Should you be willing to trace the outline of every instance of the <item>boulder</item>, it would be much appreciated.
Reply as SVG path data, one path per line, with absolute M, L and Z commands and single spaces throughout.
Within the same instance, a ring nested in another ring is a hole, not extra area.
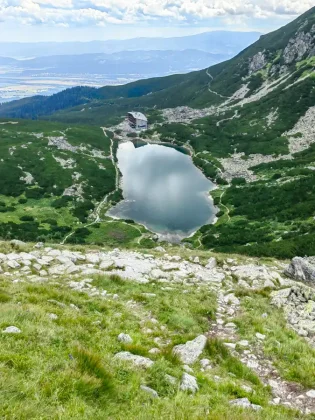
M 130 335 L 124 333 L 120 333 L 117 338 L 119 342 L 126 343 L 132 343 L 133 341 L 131 337 L 130 336 Z
M 10 326 L 6 328 L 1 332 L 6 333 L 15 333 L 13 334 L 21 333 L 21 330 L 18 328 L 14 326 Z
M 152 397 L 154 398 L 158 398 L 158 393 L 153 389 L 144 385 L 141 385 L 140 388 L 147 393 Z
M 194 393 L 199 390 L 199 389 L 196 378 L 193 376 L 187 373 L 183 373 L 183 374 L 181 379 L 180 390 L 189 392 Z
M 22 241 L 14 239 L 15 240 L 11 240 L 10 243 L 13 246 L 17 248 L 23 247 L 26 246 L 26 243 Z
M 296 257 L 292 259 L 292 260 L 289 266 L 285 269 L 284 273 L 289 277 L 295 280 L 301 281 L 310 284 L 315 284 L 315 258 L 306 258 Z
M 258 411 L 262 409 L 262 407 L 258 405 L 254 404 L 251 403 L 248 399 L 249 398 L 240 398 L 230 401 L 229 400 L 230 405 L 239 407 L 244 408 L 250 408 L 256 411 Z
M 210 257 L 206 266 L 206 268 L 211 270 L 215 268 L 217 264 L 216 259 L 213 257 L 211 257 L 211 259 Z
M 181 362 L 186 364 L 188 365 L 192 364 L 196 361 L 203 351 L 205 347 L 207 340 L 207 339 L 204 335 L 200 335 L 193 340 L 189 341 L 184 344 L 175 346 L 173 349 L 173 353 L 177 355 L 181 361 Z
M 154 363 L 151 359 L 141 356 L 132 354 L 132 353 L 125 351 L 124 352 L 120 352 L 116 354 L 114 358 L 117 359 L 124 361 L 129 362 L 136 367 L 145 368 L 150 368 Z

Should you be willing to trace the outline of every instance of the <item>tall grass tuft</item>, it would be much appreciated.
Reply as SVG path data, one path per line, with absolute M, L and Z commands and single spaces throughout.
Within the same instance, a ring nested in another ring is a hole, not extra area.
M 91 388 L 95 390 L 94 395 L 98 396 L 111 395 L 114 389 L 114 382 L 111 374 L 105 369 L 103 365 L 100 357 L 96 354 L 83 348 L 78 346 L 74 350 L 73 354 L 77 362 L 77 366 L 83 375 L 80 381 L 79 388 L 85 387 L 88 392 L 91 393 Z

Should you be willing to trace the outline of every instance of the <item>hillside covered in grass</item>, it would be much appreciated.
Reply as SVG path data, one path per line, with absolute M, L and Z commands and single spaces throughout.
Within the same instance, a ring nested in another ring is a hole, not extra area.
M 53 418 L 170 419 L 311 419 L 315 411 L 314 396 L 314 375 L 315 357 L 312 329 L 315 323 L 302 314 L 315 302 L 308 288 L 283 276 L 284 264 L 272 259 L 263 261 L 236 256 L 225 258 L 203 251 L 189 251 L 174 247 L 153 249 L 152 254 L 92 247 L 43 246 L 12 241 L 0 244 L 0 299 L 1 303 L 0 324 L 1 349 L 0 362 L 0 415 L 4 418 L 34 419 Z M 282 302 L 288 291 L 293 294 L 298 316 L 293 325 L 277 302 Z

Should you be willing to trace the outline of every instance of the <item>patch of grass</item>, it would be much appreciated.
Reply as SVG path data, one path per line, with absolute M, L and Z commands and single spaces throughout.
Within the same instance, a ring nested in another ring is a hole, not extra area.
M 242 315 L 235 321 L 239 327 L 239 331 L 242 337 L 250 340 L 254 337 L 256 332 L 265 334 L 266 338 L 263 343 L 265 352 L 273 362 L 281 374 L 285 379 L 299 383 L 307 388 L 315 388 L 315 378 L 313 373 L 315 370 L 315 350 L 302 338 L 297 335 L 292 329 L 288 329 L 282 311 L 275 308 L 270 305 L 270 301 L 268 297 L 256 294 L 253 296 L 247 296 L 242 299 Z M 265 318 L 261 317 L 265 312 L 268 316 Z
M 260 385 L 260 381 L 255 373 L 236 358 L 232 356 L 227 348 L 220 339 L 216 338 L 210 338 L 207 342 L 206 347 L 206 351 L 211 359 L 217 364 L 222 366 L 229 372 L 234 374 L 238 378 L 246 380 L 256 385 Z
M 100 356 L 90 351 L 78 346 L 74 349 L 73 354 L 77 363 L 77 366 L 81 372 L 86 375 L 81 378 L 80 386 L 87 386 L 89 389 L 91 386 L 97 390 L 97 395 L 93 396 L 100 396 L 106 394 L 108 395 L 113 392 L 114 386 L 112 377 L 105 368 L 101 359 Z

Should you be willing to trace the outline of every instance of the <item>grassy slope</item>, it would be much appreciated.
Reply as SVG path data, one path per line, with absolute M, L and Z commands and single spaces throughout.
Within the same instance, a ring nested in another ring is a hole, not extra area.
M 269 389 L 262 385 L 256 375 L 232 356 L 219 340 L 210 340 L 202 356 L 210 358 L 214 369 L 205 373 L 199 372 L 198 363 L 192 366 L 200 386 L 199 392 L 194 396 L 189 397 L 165 379 L 166 373 L 180 380 L 182 369 L 176 358 L 170 355 L 172 347 L 207 331 L 216 311 L 215 293 L 207 286 L 190 288 L 189 293 L 183 293 L 182 285 L 172 285 L 173 290 L 164 291 L 154 282 L 143 285 L 132 282 L 125 282 L 116 276 L 94 277 L 93 285 L 112 294 L 118 293 L 119 299 L 92 297 L 69 290 L 65 279 L 52 279 L 43 284 L 13 283 L 10 279 L 0 276 L 0 297 L 1 301 L 0 330 L 12 325 L 19 327 L 23 333 L 16 335 L 1 335 L 0 416 L 15 419 L 66 418 L 120 419 L 127 416 L 128 419 L 192 419 L 288 419 L 304 418 L 286 407 L 268 405 Z M 282 313 L 268 305 L 268 291 L 258 295 L 240 295 L 244 312 L 238 323 L 244 338 L 252 340 L 256 332 L 266 333 L 265 351 L 279 367 L 283 376 L 307 386 L 315 386 L 311 366 L 315 359 L 314 353 L 301 338 L 286 328 Z M 156 362 L 153 367 L 145 371 L 113 360 L 114 354 L 123 350 L 149 357 Z M 229 408 L 228 400 L 247 396 L 252 402 L 264 406 L 261 412 Z M 156 345 L 154 340 L 157 336 L 169 343 L 159 355 L 153 355 L 147 352 Z M 153 399 L 139 388 L 142 383 L 151 386 L 159 393 L 160 399 Z M 135 341 L 128 345 L 119 343 L 116 336 L 121 332 L 128 332 Z M 253 393 L 241 389 L 244 384 L 252 387 Z M 260 317 L 263 312 L 268 312 L 267 322 Z M 156 297 L 145 297 L 142 293 L 155 293 Z M 50 319 L 52 313 L 58 316 L 57 320 Z M 221 381 L 215 381 L 214 376 L 221 376 Z M 150 328 L 151 332 L 144 333 L 144 328 Z M 1 251 L 8 252 L 9 248 L 5 246 Z M 282 345 L 279 353 L 279 341 Z M 202 259 L 207 254 L 201 253 Z
M 30 241 L 61 241 L 72 229 L 78 232 L 70 239 L 74 242 L 103 243 L 116 247 L 122 244 L 136 246 L 141 246 L 142 234 L 146 235 L 146 228 L 122 222 L 113 222 L 105 217 L 103 223 L 97 224 L 85 231 L 81 229 L 89 222 L 88 217 L 93 208 L 109 193 L 115 190 L 115 181 L 116 173 L 112 161 L 108 157 L 110 153 L 110 138 L 105 136 L 101 128 L 78 126 L 72 126 L 53 123 L 18 120 L 16 124 L 0 124 L 1 139 L 0 148 L 1 159 L 0 166 L 0 236 L 4 239 L 18 239 Z M 57 149 L 53 146 L 48 146 L 48 139 L 50 137 L 63 137 L 74 147 L 87 146 L 86 150 L 75 152 Z M 82 183 L 83 199 L 61 198 L 64 190 L 76 183 Z M 72 159 L 73 163 L 68 167 L 63 168 L 55 158 L 65 160 Z M 32 184 L 27 184 L 22 178 L 29 172 L 33 177 Z M 106 158 L 93 157 L 92 150 L 102 153 Z M 71 179 L 75 171 L 81 175 L 78 181 Z M 146 246 L 152 246 L 153 242 L 147 239 L 145 242 Z M 104 216 L 105 207 L 102 214 Z

